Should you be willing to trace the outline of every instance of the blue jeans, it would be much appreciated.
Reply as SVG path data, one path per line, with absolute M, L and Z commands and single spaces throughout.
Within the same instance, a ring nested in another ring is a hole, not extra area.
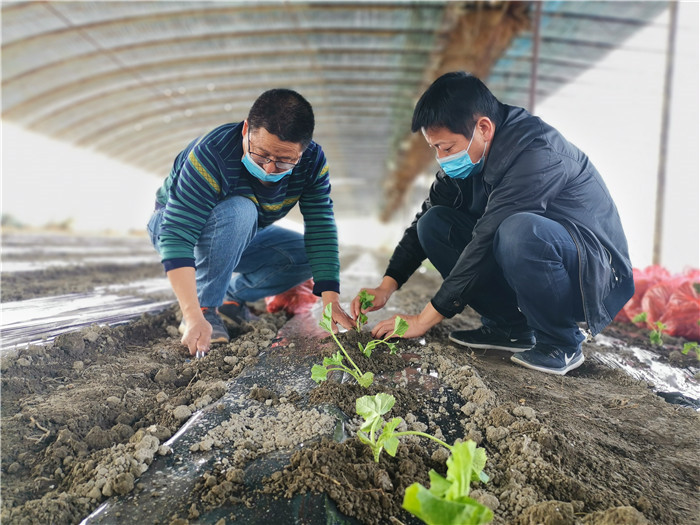
M 584 338 L 576 323 L 584 320 L 578 272 L 578 253 L 573 239 L 565 228 L 553 220 L 531 213 L 517 213 L 504 220 L 496 232 L 493 243 L 491 272 L 482 276 L 469 305 L 481 315 L 483 324 L 513 334 L 534 330 L 537 342 L 576 349 Z M 464 249 L 471 240 L 475 222 L 463 213 L 445 206 L 433 206 L 418 220 L 417 229 L 419 240 L 427 257 L 444 278 L 448 276 Z
M 199 301 L 201 307 L 217 307 L 227 300 L 250 302 L 283 292 L 307 280 L 312 276 L 311 267 L 306 256 L 303 235 L 277 226 L 271 226 L 261 229 L 257 227 L 257 209 L 252 201 L 244 197 L 236 196 L 220 202 L 214 207 L 195 246 L 196 282 Z M 164 208 L 155 211 L 148 224 L 148 229 L 151 240 L 157 250 Z

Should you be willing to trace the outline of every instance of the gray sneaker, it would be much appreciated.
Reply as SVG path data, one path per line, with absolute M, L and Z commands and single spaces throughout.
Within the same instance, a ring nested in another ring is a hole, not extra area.
M 542 343 L 537 343 L 533 348 L 527 351 L 511 356 L 511 361 L 525 367 L 547 373 L 559 375 L 564 375 L 568 372 L 582 365 L 585 359 L 580 347 L 566 349 Z
M 212 326 L 211 343 L 230 343 L 230 337 L 227 329 L 223 321 L 217 312 L 216 308 L 210 308 L 204 307 L 202 310 L 205 319 Z M 179 326 L 178 331 L 182 334 L 184 334 L 186 327 L 185 320 L 183 319 Z

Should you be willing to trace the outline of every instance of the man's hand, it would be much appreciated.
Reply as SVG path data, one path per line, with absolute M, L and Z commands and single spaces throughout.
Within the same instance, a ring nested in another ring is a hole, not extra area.
M 196 355 L 198 351 L 204 353 L 209 352 L 212 331 L 212 327 L 205 319 L 201 310 L 197 295 L 195 275 L 195 269 L 191 267 L 183 267 L 170 270 L 167 274 L 173 290 L 178 300 L 185 321 L 186 329 L 181 341 L 183 345 L 187 346 L 191 355 Z
M 184 335 L 181 339 L 181 343 L 188 347 L 190 355 L 196 355 L 198 351 L 207 354 L 210 348 L 212 329 L 210 324 L 202 315 L 201 318 L 192 321 L 186 320 L 186 327 Z
M 360 289 L 375 297 L 372 301 L 373 306 L 365 310 L 361 311 L 359 293 L 353 300 L 351 304 L 351 314 L 356 321 L 360 313 L 365 313 L 378 310 L 384 307 L 391 296 L 398 288 L 398 284 L 393 278 L 385 276 L 380 285 L 375 288 L 364 288 Z
M 337 324 L 339 324 L 349 331 L 354 328 L 353 320 L 348 315 L 341 306 L 339 302 L 339 294 L 332 291 L 322 292 L 323 307 L 325 311 L 325 306 L 332 303 L 332 326 L 334 333 L 337 333 Z
M 428 303 L 419 315 L 415 315 L 397 314 L 408 323 L 409 327 L 402 338 L 412 338 L 422 336 L 433 326 L 442 321 L 444 317 L 434 309 L 431 303 Z M 375 338 L 382 339 L 392 334 L 394 329 L 396 315 L 388 319 L 379 322 L 373 329 L 371 333 Z

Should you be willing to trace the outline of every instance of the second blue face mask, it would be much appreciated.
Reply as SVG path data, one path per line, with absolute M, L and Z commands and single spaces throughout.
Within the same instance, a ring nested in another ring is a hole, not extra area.
M 484 152 L 478 163 L 473 163 L 468 153 L 469 148 L 472 143 L 476 129 L 475 129 L 469 144 L 466 149 L 449 156 L 441 158 L 436 158 L 439 164 L 447 176 L 457 179 L 464 179 L 475 173 L 479 173 L 483 167 L 486 148 L 488 142 L 485 143 Z
M 249 173 L 260 180 L 266 182 L 277 182 L 287 175 L 291 173 L 293 169 L 290 169 L 280 173 L 276 173 L 268 174 L 263 167 L 262 167 L 253 160 L 249 153 L 246 153 L 242 159 L 242 162 Z

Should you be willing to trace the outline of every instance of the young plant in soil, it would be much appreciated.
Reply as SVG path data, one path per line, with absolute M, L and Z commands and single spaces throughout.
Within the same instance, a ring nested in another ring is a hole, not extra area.
M 377 462 L 383 449 L 393 458 L 398 450 L 399 436 L 416 435 L 431 439 L 448 449 L 451 453 L 446 463 L 447 467 L 446 478 L 431 469 L 429 473 L 431 483 L 429 490 L 418 483 L 414 483 L 405 490 L 403 508 L 429 525 L 480 525 L 490 522 L 493 518 L 493 512 L 487 507 L 468 497 L 471 481 L 487 482 L 489 478 L 483 471 L 486 461 L 485 449 L 476 447 L 475 441 L 458 442 L 451 446 L 432 435 L 417 431 L 395 432 L 402 419 L 398 417 L 387 422 L 381 417 L 393 407 L 395 400 L 393 396 L 383 393 L 372 396 L 364 396 L 356 400 L 356 412 L 366 420 L 357 434 L 360 441 L 370 446 Z
M 362 313 L 362 310 L 369 308 L 373 306 L 373 300 L 375 296 L 367 293 L 364 289 L 359 293 L 360 307 L 360 313 L 356 322 L 356 329 L 358 333 L 362 331 L 362 326 L 368 322 L 367 314 Z
M 382 340 L 374 340 L 370 341 L 364 346 L 358 342 L 359 349 L 366 357 L 370 357 L 373 349 L 380 344 L 384 343 L 388 346 L 392 355 L 397 352 L 396 343 L 391 343 L 387 341 L 394 337 L 400 337 L 404 335 L 410 325 L 402 318 L 397 316 L 395 319 L 395 323 L 393 332 Z
M 652 344 L 659 346 L 663 346 L 663 342 L 662 333 L 667 327 L 665 324 L 658 320 L 655 324 L 656 328 L 651 330 L 649 334 L 649 339 Z M 631 321 L 635 323 L 640 322 L 646 322 L 648 318 L 647 312 L 642 312 L 636 315 Z
M 700 360 L 700 345 L 696 342 L 686 342 L 683 347 L 682 352 L 683 354 L 687 355 L 691 350 L 695 352 L 698 360 Z M 696 324 L 700 327 L 700 320 L 698 320 Z M 700 288 L 697 292 L 700 293 Z M 697 284 L 699 283 L 694 283 Z
M 329 372 L 334 371 L 340 371 L 345 372 L 352 376 L 360 385 L 366 388 L 372 384 L 373 380 L 373 372 L 367 372 L 363 373 L 350 357 L 334 333 L 332 327 L 332 305 L 328 304 L 324 310 L 323 316 L 319 324 L 322 328 L 330 333 L 340 349 L 333 356 L 324 358 L 322 365 L 313 365 L 311 377 L 315 382 L 319 383 L 326 380 Z M 343 363 L 343 354 L 352 367 L 352 369 Z
M 682 354 L 687 355 L 691 350 L 695 352 L 697 357 L 699 361 L 700 359 L 700 347 L 697 342 L 685 342 L 682 350 Z
M 331 306 L 329 303 L 324 310 L 322 319 L 319 323 L 321 327 L 332 335 L 340 350 L 330 357 L 325 357 L 322 365 L 314 365 L 312 368 L 312 379 L 318 383 L 327 379 L 328 373 L 335 370 L 345 372 L 354 377 L 359 384 L 367 389 L 373 382 L 373 373 L 369 372 L 363 373 L 350 357 L 332 330 L 332 319 Z M 373 349 L 380 344 L 386 344 L 390 349 L 390 353 L 394 354 L 397 352 L 395 343 L 387 342 L 390 338 L 402 336 L 408 328 L 408 323 L 403 319 L 397 316 L 395 320 L 394 331 L 384 339 L 380 340 L 373 340 L 369 342 L 364 346 L 358 342 L 359 349 L 366 357 L 370 357 Z M 352 368 L 346 366 L 343 362 L 343 355 L 347 358 Z

